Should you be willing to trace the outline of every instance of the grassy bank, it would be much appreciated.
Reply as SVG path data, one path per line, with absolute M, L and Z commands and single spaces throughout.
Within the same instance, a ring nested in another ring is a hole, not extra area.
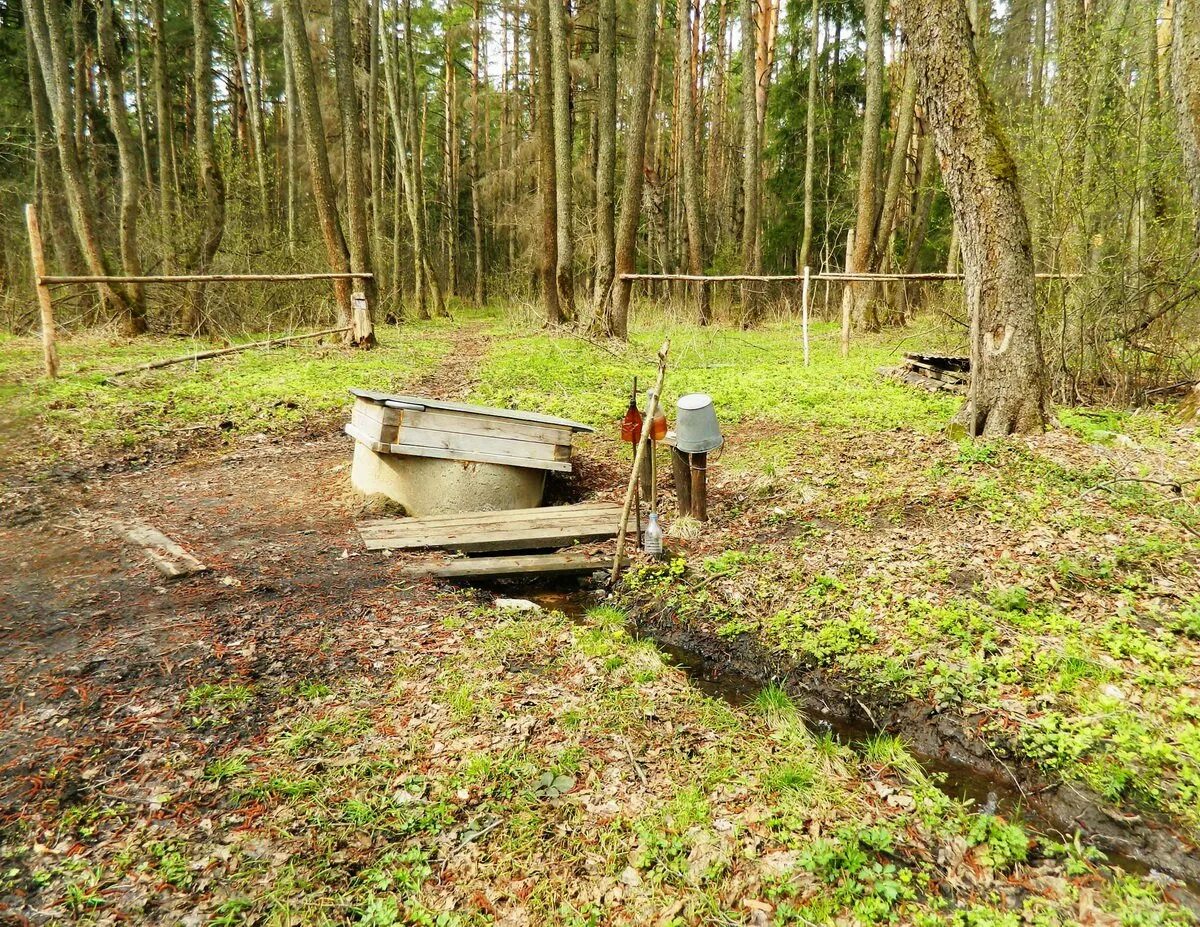
M 26 864 L 44 888 L 42 905 L 67 920 L 97 924 L 118 916 L 215 924 L 668 924 L 910 923 L 975 925 L 1060 924 L 1083 921 L 1145 925 L 1189 923 L 1189 915 L 1163 901 L 1158 889 L 1134 876 L 1111 878 L 1079 847 L 1037 840 L 1017 821 L 975 813 L 933 787 L 895 739 L 878 738 L 860 756 L 807 729 L 784 694 L 769 689 L 743 711 L 699 695 L 650 645 L 629 639 L 620 612 L 601 607 L 577 624 L 560 615 L 481 610 L 448 595 L 440 601 L 441 620 L 376 625 L 391 643 L 392 673 L 266 688 L 215 682 L 181 695 L 180 709 L 200 732 L 234 726 L 270 705 L 273 722 L 256 745 L 202 758 L 179 752 L 156 785 L 154 819 L 136 806 L 109 800 L 75 806 Z
M 454 328 L 445 322 L 407 326 L 403 332 L 384 331 L 379 349 L 367 352 L 314 342 L 254 351 L 110 378 L 106 374 L 148 361 L 175 357 L 213 347 L 210 342 L 151 337 L 130 341 L 94 335 L 80 335 L 60 342 L 62 376 L 53 382 L 42 379 L 40 345 L 35 339 L 0 337 L 0 452 L 21 450 L 42 461 L 68 459 L 82 451 L 101 455 L 134 450 L 165 440 L 197 447 L 251 434 L 283 435 L 317 423 L 324 424 L 347 407 L 346 389 L 356 385 L 399 390 L 433 368 L 450 351 Z

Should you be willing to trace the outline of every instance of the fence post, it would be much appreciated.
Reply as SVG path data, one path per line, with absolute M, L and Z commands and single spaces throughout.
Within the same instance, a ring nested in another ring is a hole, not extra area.
M 802 326 L 803 348 L 804 366 L 808 367 L 810 363 L 809 332 L 810 271 L 810 267 L 806 264 L 803 269 L 802 290 Z
M 41 331 L 44 364 L 46 376 L 51 379 L 57 378 L 59 365 L 55 339 L 55 328 L 50 290 L 43 281 L 46 271 L 44 249 L 36 207 L 34 204 L 25 204 L 25 214 L 30 243 L 31 260 L 40 313 Z

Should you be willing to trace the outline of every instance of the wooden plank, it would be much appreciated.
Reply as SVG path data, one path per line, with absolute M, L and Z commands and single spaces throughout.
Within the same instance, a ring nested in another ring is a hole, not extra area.
M 343 429 L 345 433 L 376 453 L 416 456 L 473 462 L 493 463 L 503 465 L 564 472 L 570 472 L 572 468 L 570 461 L 539 460 L 531 458 L 482 453 L 474 451 L 458 450 L 452 451 L 440 448 L 426 447 L 415 445 L 382 442 L 361 431 L 352 424 L 347 424 Z
M 529 519 L 506 521 L 502 519 L 481 519 L 476 522 L 462 522 L 453 524 L 428 526 L 421 523 L 421 519 L 406 519 L 413 524 L 379 524 L 359 527 L 360 536 L 366 541 L 384 540 L 401 542 L 425 538 L 452 538 L 476 536 L 505 532 L 514 536 L 537 535 L 555 530 L 564 532 L 575 531 L 603 531 L 613 525 L 614 531 L 620 516 L 620 511 L 615 513 L 599 512 L 586 518 L 540 520 Z
M 571 450 L 569 446 L 513 440 L 509 438 L 412 427 L 406 421 L 401 424 L 396 438 L 392 443 L 442 449 L 454 452 L 469 452 L 552 461 L 569 461 Z
M 384 452 L 401 455 L 417 456 L 496 464 L 563 472 L 570 472 L 572 468 L 570 461 L 558 461 L 487 453 L 468 450 L 454 450 L 401 443 L 386 444 Z
M 547 554 L 465 558 L 412 565 L 403 571 L 405 575 L 412 577 L 429 576 L 442 579 L 459 579 L 527 575 L 567 575 L 606 570 L 610 564 L 608 558 L 577 552 Z
M 418 407 L 424 410 L 436 410 L 487 416 L 508 420 L 569 428 L 573 431 L 590 433 L 594 431 L 592 427 L 585 424 L 557 417 L 524 411 L 481 406 L 435 400 L 423 397 L 383 393 L 369 390 L 351 389 L 349 393 L 358 397 L 384 403 L 395 403 L 402 407 Z
M 376 418 L 371 417 L 365 410 L 355 407 L 352 411 L 350 424 L 361 434 L 370 440 L 386 444 L 393 443 L 398 433 L 398 425 L 385 423 Z
M 174 541 L 156 529 L 140 523 L 127 523 L 114 522 L 114 527 L 118 534 L 128 542 L 141 548 L 157 569 L 167 578 L 178 578 L 205 571 L 209 568 L 186 551 Z
M 401 418 L 401 411 L 372 401 L 356 397 L 354 406 L 354 410 L 361 411 L 364 416 L 375 419 L 383 424 L 394 425 L 399 425 Z
M 523 522 L 535 519 L 560 521 L 575 520 L 591 517 L 597 514 L 619 516 L 620 507 L 611 502 L 592 501 L 567 505 L 517 509 L 487 510 L 400 518 L 393 517 L 367 520 L 359 522 L 359 528 L 388 527 L 419 522 L 429 527 L 450 527 L 467 524 L 477 523 L 492 516 L 498 521 L 511 522 Z
M 416 524 L 406 532 L 360 531 L 365 547 L 370 550 L 385 549 L 451 549 L 465 552 L 499 550 L 526 550 L 569 546 L 573 543 L 608 539 L 617 535 L 619 512 L 617 518 L 602 517 L 588 521 L 531 525 L 505 526 L 492 523 L 476 526 L 456 526 L 444 530 L 434 529 L 427 530 Z M 637 529 L 635 520 L 628 528 Z
M 570 428 L 560 426 L 530 423 L 486 415 L 478 415 L 432 410 L 397 410 L 384 406 L 383 408 L 402 416 L 403 424 L 419 428 L 508 438 L 512 440 L 564 445 L 572 444 L 573 432 Z

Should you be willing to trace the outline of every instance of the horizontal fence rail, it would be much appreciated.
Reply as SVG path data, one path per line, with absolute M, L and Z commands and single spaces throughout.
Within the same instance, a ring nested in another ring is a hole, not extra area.
M 36 283 L 47 286 L 106 283 L 123 284 L 246 282 L 270 282 L 371 279 L 374 274 L 363 272 L 339 273 L 246 274 L 145 275 L 141 276 L 93 275 L 55 275 L 39 276 Z

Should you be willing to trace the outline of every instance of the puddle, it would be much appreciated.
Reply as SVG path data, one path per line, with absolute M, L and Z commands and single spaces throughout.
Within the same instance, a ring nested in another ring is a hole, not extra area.
M 998 780 L 966 764 L 916 751 L 909 744 L 908 751 L 935 785 L 949 797 L 966 803 L 978 813 L 997 813 L 1011 820 L 1021 820 L 1040 833 L 1070 840 L 1061 827 L 1030 804 L 1020 785 L 1013 779 Z M 764 687 L 762 679 L 739 672 L 724 661 L 716 660 L 693 649 L 669 642 L 630 621 L 626 629 L 636 638 L 652 641 L 672 665 L 682 670 L 697 690 L 742 710 L 751 704 Z M 559 611 L 573 619 L 582 619 L 588 610 L 600 602 L 588 589 L 555 587 L 520 594 L 545 610 Z M 860 754 L 866 741 L 882 733 L 874 723 L 859 723 L 807 713 L 803 716 L 810 729 L 829 733 L 840 743 Z M 1109 866 L 1158 882 L 1162 875 L 1142 860 L 1110 849 L 1105 851 Z M 1168 888 L 1169 897 L 1200 914 L 1200 887 L 1189 882 Z

